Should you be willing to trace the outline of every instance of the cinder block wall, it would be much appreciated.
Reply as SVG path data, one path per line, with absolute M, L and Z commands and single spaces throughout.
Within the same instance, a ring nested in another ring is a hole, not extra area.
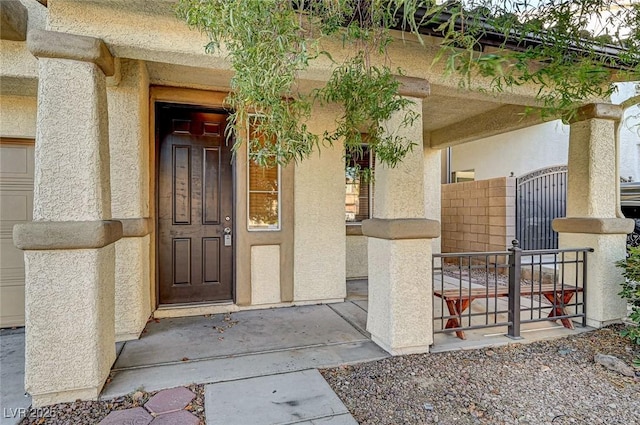
M 503 251 L 512 246 L 511 242 L 515 237 L 515 178 L 507 177 L 502 177 L 493 179 L 442 185 L 442 252 L 456 252 Z

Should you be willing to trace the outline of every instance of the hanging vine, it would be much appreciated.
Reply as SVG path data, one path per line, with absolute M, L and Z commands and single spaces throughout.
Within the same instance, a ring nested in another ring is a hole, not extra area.
M 580 100 L 607 97 L 615 90 L 612 81 L 640 79 L 640 4 L 636 1 L 592 0 L 485 0 L 451 1 L 440 4 L 426 0 L 179 0 L 176 13 L 191 26 L 205 33 L 210 41 L 205 49 L 227 55 L 234 71 L 227 101 L 232 112 L 228 128 L 239 135 L 250 114 L 260 115 L 256 130 L 263 136 L 249 148 L 251 159 L 261 164 L 274 160 L 282 165 L 305 159 L 323 144 L 343 140 L 347 148 L 358 153 L 364 132 L 370 149 L 383 164 L 395 166 L 416 144 L 381 125 L 394 114 L 402 114 L 400 128 L 412 125 L 418 117 L 409 108 L 412 102 L 398 95 L 399 83 L 395 76 L 403 73 L 401 69 L 392 69 L 386 55 L 394 42 L 390 32 L 395 29 L 414 34 L 421 40 L 426 36 L 438 37 L 440 49 L 435 61 L 444 62 L 445 72 L 459 76 L 460 85 L 472 90 L 487 90 L 496 93 L 525 84 L 535 85 L 540 106 L 546 114 L 569 118 Z M 343 112 L 337 121 L 335 130 L 319 135 L 311 133 L 306 125 L 314 102 L 339 104 Z M 310 93 L 302 91 L 298 84 L 300 75 L 316 60 L 331 60 L 333 66 L 326 84 Z M 350 54 L 339 63 L 321 49 L 322 39 L 339 39 Z M 490 87 L 476 86 L 476 81 L 488 79 Z

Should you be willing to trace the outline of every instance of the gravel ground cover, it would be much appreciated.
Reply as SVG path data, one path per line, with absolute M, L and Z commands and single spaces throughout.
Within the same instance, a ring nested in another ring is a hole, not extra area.
M 516 344 L 505 347 L 396 357 L 358 365 L 341 367 L 320 371 L 360 424 L 509 424 L 552 425 L 575 424 L 640 424 L 640 377 L 625 377 L 594 362 L 594 355 L 598 353 L 613 355 L 630 365 L 638 350 L 628 340 L 618 335 L 619 326 L 564 338 L 529 344 Z
M 323 370 L 322 374 L 360 424 L 382 425 L 419 424 L 549 424 L 553 425 L 574 424 L 640 424 L 640 377 L 627 377 L 608 370 L 594 362 L 594 355 L 600 353 L 614 355 L 629 365 L 639 350 L 618 334 L 619 326 L 565 338 L 529 344 L 518 344 L 497 348 L 395 357 L 375 362 Z M 27 417 L 20 424 L 73 425 L 96 424 L 111 411 L 141 406 L 154 394 L 142 390 L 114 400 L 59 404 L 46 409 L 47 417 Z M 189 389 L 197 395 L 187 409 L 199 417 L 204 425 L 204 385 L 190 385 Z
M 144 405 L 156 392 L 137 391 L 126 396 L 112 400 L 102 401 L 80 401 L 55 405 L 39 411 L 31 411 L 19 425 L 95 425 L 107 416 L 110 411 L 127 409 Z M 204 398 L 204 385 L 193 385 L 186 387 L 197 395 L 186 409 L 200 418 L 201 425 L 205 425 Z

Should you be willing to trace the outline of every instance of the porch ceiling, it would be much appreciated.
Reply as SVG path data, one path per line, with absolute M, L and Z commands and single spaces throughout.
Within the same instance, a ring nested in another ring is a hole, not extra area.
M 425 131 L 430 133 L 429 142 L 431 148 L 441 149 L 481 139 L 536 125 L 555 118 L 551 117 L 543 118 L 540 114 L 530 110 L 527 106 L 510 104 L 494 104 L 498 107 L 487 107 L 479 109 L 475 106 L 487 102 L 471 101 L 466 103 L 464 112 L 457 114 L 453 111 L 448 112 L 457 119 L 447 123 L 446 117 L 439 122 L 434 120 L 428 130 L 426 123 L 429 119 L 429 115 L 424 115 Z M 442 111 L 448 107 L 443 105 Z
M 526 109 L 534 106 L 533 100 L 520 96 L 495 96 L 481 92 L 447 88 L 436 84 L 430 84 L 431 93 L 423 98 L 423 131 L 430 134 L 430 146 L 440 149 L 538 124 L 542 121 L 538 114 L 525 114 Z M 150 61 L 146 61 L 150 84 L 154 85 L 184 87 L 201 89 L 227 91 L 233 71 Z M 321 82 L 314 80 L 300 80 L 300 88 L 309 94 L 313 89 L 321 87 Z
M 463 97 L 454 97 L 439 95 L 431 95 L 423 100 L 423 129 L 430 132 L 455 123 L 464 123 L 473 117 L 482 113 L 499 108 L 502 104 L 497 102 L 474 100 Z

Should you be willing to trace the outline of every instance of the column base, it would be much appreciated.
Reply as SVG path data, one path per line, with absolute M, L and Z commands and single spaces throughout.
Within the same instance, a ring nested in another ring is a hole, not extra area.
M 428 353 L 430 348 L 430 344 L 412 346 L 396 347 L 392 347 L 386 342 L 382 340 L 376 336 L 372 334 L 371 336 L 371 340 L 384 350 L 393 356 L 407 355 L 414 354 L 421 354 Z
M 429 348 L 433 341 L 432 296 L 431 239 L 386 240 L 370 237 L 368 242 L 369 270 L 369 295 L 367 321 L 367 330 L 372 336 L 372 340 L 382 348 L 393 355 L 411 354 L 428 352 Z
M 26 284 L 25 297 L 26 328 L 25 337 L 25 390 L 34 397 L 34 406 L 63 402 L 72 402 L 78 399 L 96 399 L 116 359 L 114 323 L 114 280 L 115 248 L 112 244 L 98 249 L 87 249 L 44 251 L 25 251 Z
M 587 325 L 598 329 L 609 324 L 621 322 L 627 313 L 627 302 L 618 294 L 621 290 L 621 285 L 623 281 L 622 270 L 614 265 L 618 261 L 624 259 L 626 254 L 626 234 L 559 233 L 559 248 L 593 248 L 594 252 L 587 254 L 587 271 L 585 297 Z M 574 268 L 570 266 L 565 269 L 565 278 L 571 283 L 575 277 Z
M 586 322 L 587 326 L 593 328 L 598 329 L 606 327 L 610 325 L 622 323 L 622 318 L 603 321 L 596 320 L 588 318 L 587 317 Z
M 104 385 L 96 387 L 83 388 L 57 392 L 34 394 L 30 394 L 32 399 L 32 408 L 38 408 L 56 404 L 73 402 L 77 400 L 96 400 L 98 399 Z M 108 375 L 102 380 L 106 381 Z
M 140 332 L 120 333 L 115 335 L 115 341 L 116 343 L 121 342 L 125 342 L 139 339 L 141 337 L 143 328 Z

